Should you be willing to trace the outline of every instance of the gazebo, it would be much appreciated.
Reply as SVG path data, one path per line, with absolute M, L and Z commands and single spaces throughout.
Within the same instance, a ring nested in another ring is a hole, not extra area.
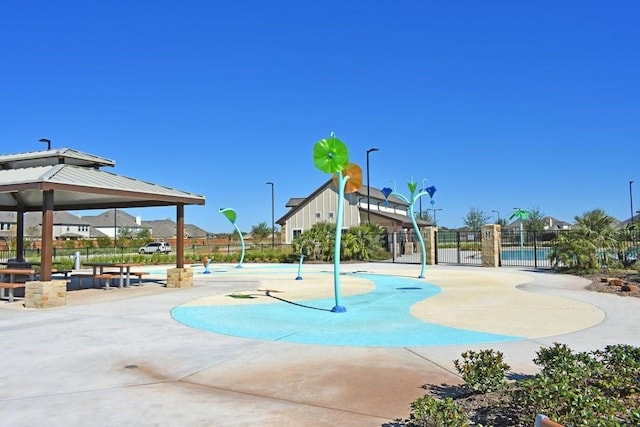
M 59 210 L 82 210 L 145 207 L 176 206 L 176 241 L 177 268 L 184 268 L 184 205 L 204 205 L 206 200 L 203 196 L 112 173 L 103 169 L 105 167 L 115 167 L 115 161 L 69 148 L 59 148 L 40 151 L 0 155 L 0 211 L 16 212 L 17 237 L 16 258 L 24 260 L 24 213 L 42 211 L 42 239 L 40 277 L 40 281 L 50 281 L 52 272 L 53 225 L 53 212 Z

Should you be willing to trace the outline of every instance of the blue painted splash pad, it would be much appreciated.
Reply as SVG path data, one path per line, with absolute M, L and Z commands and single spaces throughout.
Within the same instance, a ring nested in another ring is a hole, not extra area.
M 361 295 L 343 297 L 343 304 L 347 309 L 347 313 L 331 313 L 334 298 L 290 302 L 286 301 L 286 293 L 272 294 L 279 299 L 274 303 L 239 305 L 181 306 L 172 309 L 174 319 L 188 326 L 216 333 L 248 338 L 320 345 L 359 346 L 429 346 L 513 341 L 524 339 L 521 337 L 488 333 L 444 326 L 423 321 L 411 315 L 410 309 L 415 303 L 440 293 L 440 288 L 418 279 L 357 273 L 352 275 L 372 281 L 376 287 L 374 291 Z

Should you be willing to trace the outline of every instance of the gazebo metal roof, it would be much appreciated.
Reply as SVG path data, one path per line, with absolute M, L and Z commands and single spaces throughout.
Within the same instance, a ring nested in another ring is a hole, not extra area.
M 42 257 L 41 276 L 42 280 L 50 279 L 51 267 L 52 225 L 53 211 L 66 210 L 84 210 L 118 208 L 177 206 L 177 267 L 183 267 L 184 257 L 184 247 L 180 237 L 184 235 L 184 205 L 204 205 L 206 200 L 203 196 L 101 170 L 100 167 L 108 166 L 113 167 L 115 162 L 105 158 L 67 148 L 61 148 L 34 152 L 0 155 L 0 211 L 18 212 L 18 234 L 17 257 L 22 258 L 23 249 L 24 221 L 24 212 L 41 211 L 43 215 Z
M 202 196 L 97 169 L 65 164 L 58 164 L 15 169 L 0 170 L 0 210 L 15 211 L 20 205 L 24 211 L 36 211 L 42 209 L 42 191 L 55 191 L 55 210 L 70 210 L 162 206 L 182 204 L 204 204 L 204 197 Z

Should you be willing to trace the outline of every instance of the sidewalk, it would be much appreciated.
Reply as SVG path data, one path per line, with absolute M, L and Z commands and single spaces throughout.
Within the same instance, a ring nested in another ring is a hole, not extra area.
M 537 321 L 529 326 L 534 338 L 503 343 L 412 347 L 365 347 L 301 344 L 233 337 L 190 328 L 172 319 L 171 309 L 204 298 L 248 289 L 271 288 L 285 283 L 272 271 L 234 271 L 230 266 L 224 274 L 196 275 L 193 289 L 169 289 L 150 283 L 138 288 L 70 292 L 67 307 L 38 311 L 0 303 L 0 334 L 5 365 L 0 372 L 0 425 L 19 426 L 97 425 L 102 426 L 205 426 L 216 425 L 377 426 L 409 415 L 411 401 L 424 394 L 423 384 L 459 383 L 452 361 L 467 349 L 493 348 L 502 351 L 515 374 L 535 373 L 536 368 L 532 361 L 539 347 L 562 341 L 578 352 L 617 343 L 640 346 L 640 300 L 583 291 L 586 281 L 575 277 L 513 269 L 485 269 L 477 267 L 428 267 L 426 281 L 451 287 L 440 294 L 439 308 L 449 303 L 449 322 L 472 322 L 479 304 L 467 303 L 455 305 L 453 278 L 482 276 L 489 284 L 524 274 L 530 281 L 519 285 L 519 291 L 500 295 L 499 304 L 517 320 L 520 311 L 539 314 Z M 565 307 L 583 307 L 572 317 L 580 317 L 586 305 L 593 307 L 593 313 L 605 313 L 599 323 L 553 336 L 543 335 L 569 317 L 562 305 L 539 307 L 527 304 L 526 295 L 566 303 Z M 342 270 L 416 276 L 420 268 L 414 265 L 378 264 L 344 264 Z M 332 271 L 332 265 L 305 266 L 305 275 L 311 276 L 315 270 Z M 425 311 L 432 314 L 435 305 Z

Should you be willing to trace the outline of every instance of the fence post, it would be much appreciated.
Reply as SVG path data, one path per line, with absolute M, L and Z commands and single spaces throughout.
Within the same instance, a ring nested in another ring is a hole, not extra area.
M 394 231 L 392 234 L 391 247 L 392 257 L 392 261 L 395 262 L 397 255 L 397 233 Z
M 437 264 L 437 260 L 436 251 L 437 247 L 436 240 L 437 227 L 433 226 L 427 226 L 425 234 L 425 239 L 426 264 L 431 265 Z
M 501 230 L 501 226 L 497 224 L 490 224 L 486 225 L 483 225 L 481 229 L 482 235 L 481 239 L 482 249 L 482 266 L 489 267 L 498 267 L 500 258 L 500 244 L 501 240 L 500 236 Z

